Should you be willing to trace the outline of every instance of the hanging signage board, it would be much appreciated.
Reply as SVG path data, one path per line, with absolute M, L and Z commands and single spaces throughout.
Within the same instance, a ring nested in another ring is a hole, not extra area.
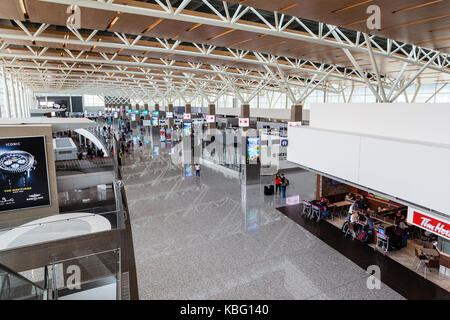
M 249 127 L 249 118 L 239 118 L 239 127 Z
M 300 127 L 302 126 L 302 122 L 288 122 L 288 126 L 291 127 Z
M 206 118 L 206 122 L 209 123 L 215 123 L 215 115 L 207 115 Z
M 191 118 L 191 114 L 189 113 L 184 113 L 183 115 L 183 119 L 188 120 L 192 119 Z
M 173 112 L 166 112 L 166 118 L 173 118 Z
M 143 120 L 143 126 L 151 126 L 151 120 Z
M 437 215 L 422 211 L 412 207 L 408 207 L 408 213 L 407 222 L 414 225 L 447 239 L 450 240 L 450 221 L 449 221 L 443 217 Z

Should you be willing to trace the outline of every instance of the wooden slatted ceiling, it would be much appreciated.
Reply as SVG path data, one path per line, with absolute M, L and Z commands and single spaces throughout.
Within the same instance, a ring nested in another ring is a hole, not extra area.
M 279 11 L 288 8 L 280 12 L 290 15 L 310 20 L 323 22 L 359 31 L 367 32 L 396 40 L 418 45 L 422 42 L 439 39 L 448 36 L 450 29 L 450 1 L 445 0 L 328 0 L 296 1 L 292 0 L 245 0 L 244 5 L 271 11 Z M 369 16 L 365 11 L 369 5 L 378 5 L 381 10 L 381 31 L 367 30 L 365 19 Z M 227 0 L 231 2 L 243 2 L 236 0 Z M 427 47 L 437 48 L 428 44 Z
M 177 37 L 183 41 L 203 43 L 208 43 L 219 46 L 225 46 L 248 50 L 252 50 L 284 56 L 303 58 L 315 61 L 354 68 L 340 49 L 298 41 L 289 41 L 271 36 L 262 37 L 258 34 L 241 31 L 234 31 L 212 40 L 208 40 L 230 29 L 200 25 L 193 29 L 193 24 L 169 20 L 163 20 L 155 24 L 159 19 L 126 14 L 121 14 L 115 25 L 109 30 L 134 34 L 140 34 L 150 26 L 155 25 L 152 29 L 146 32 L 145 35 L 163 37 Z M 25 0 L 31 22 L 41 22 L 64 26 L 68 15 L 65 11 L 66 6 L 44 3 L 37 0 Z M 83 28 L 92 29 L 105 29 L 116 15 L 112 12 L 83 8 L 82 13 L 82 20 Z M 397 74 L 401 67 L 401 63 L 388 63 L 386 59 L 378 58 L 381 72 Z M 0 11 L 0 18 L 9 18 L 17 16 L 18 9 L 14 2 L 7 0 L 6 4 Z M 185 56 L 173 55 L 170 59 L 188 59 L 193 62 L 202 62 L 218 64 L 224 64 L 224 61 L 213 61 Z M 361 56 L 360 63 L 367 71 L 372 71 L 368 56 Z M 428 43 L 446 48 L 450 43 L 446 40 L 438 39 Z M 164 57 L 164 55 L 152 53 L 146 54 L 140 53 L 150 57 Z M 115 53 L 115 51 L 97 47 L 96 51 Z M 85 46 L 74 46 L 70 48 L 78 50 L 86 50 Z M 136 54 L 135 51 L 122 50 L 121 54 Z M 42 43 L 37 45 L 55 47 L 56 44 Z M 329 1 L 338 3 L 348 5 L 355 2 Z M 295 6 L 285 10 L 287 14 L 299 6 Z M 283 4 L 289 2 L 276 0 L 275 4 Z M 244 66 L 253 70 L 255 66 Z M 110 39 L 110 41 L 121 42 L 117 39 Z M 143 6 L 151 6 L 148 4 L 139 4 Z M 445 31 L 437 30 L 435 34 Z M 146 44 L 141 40 L 138 44 Z M 244 4 L 251 5 L 250 2 Z

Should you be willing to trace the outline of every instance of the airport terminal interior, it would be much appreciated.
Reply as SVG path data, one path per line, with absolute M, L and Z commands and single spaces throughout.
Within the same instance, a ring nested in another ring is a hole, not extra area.
M 0 0 L 0 300 L 450 300 L 450 1 L 446 0 L 225 0 Z

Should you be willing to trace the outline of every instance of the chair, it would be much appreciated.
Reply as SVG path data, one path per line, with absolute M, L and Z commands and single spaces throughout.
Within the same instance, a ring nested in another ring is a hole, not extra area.
M 303 212 L 302 212 L 305 217 L 309 217 L 309 215 L 311 211 L 311 204 L 309 202 L 305 201 L 303 201 Z
M 427 265 L 425 264 L 429 263 L 428 257 L 424 255 L 420 249 L 416 247 L 415 250 L 415 255 L 417 259 L 416 270 L 417 272 L 422 266 L 424 269 L 424 276 L 426 279 Z
M 348 211 L 350 207 L 350 205 L 346 205 L 339 207 L 339 211 L 338 215 L 340 218 L 345 217 L 348 215 Z

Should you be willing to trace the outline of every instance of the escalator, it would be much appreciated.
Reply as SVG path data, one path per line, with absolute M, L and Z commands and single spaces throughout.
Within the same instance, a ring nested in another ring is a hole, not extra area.
M 47 290 L 29 280 L 5 266 L 0 264 L 0 300 L 47 300 Z

